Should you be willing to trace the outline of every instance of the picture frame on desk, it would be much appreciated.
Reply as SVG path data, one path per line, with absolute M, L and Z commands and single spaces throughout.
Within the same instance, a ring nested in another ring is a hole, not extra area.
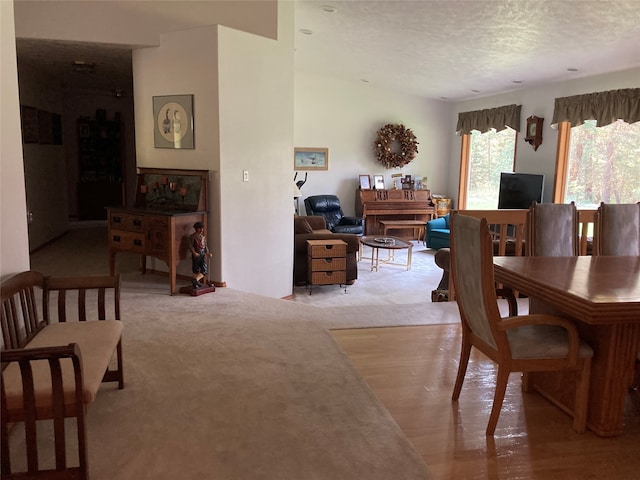
M 153 96 L 154 134 L 154 148 L 182 149 L 195 149 L 194 136 L 193 95 L 165 95 L 165 96 Z
M 328 170 L 328 148 L 318 148 L 296 147 L 294 149 L 294 170 L 304 171 L 317 170 Z
M 371 189 L 371 182 L 370 175 L 359 175 L 359 188 L 362 190 L 367 190 Z
M 374 189 L 379 190 L 384 190 L 385 188 L 384 183 L 384 179 L 383 175 L 374 175 Z

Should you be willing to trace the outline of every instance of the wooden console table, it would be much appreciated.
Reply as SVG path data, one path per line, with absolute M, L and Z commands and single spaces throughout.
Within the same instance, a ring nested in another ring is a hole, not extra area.
M 146 273 L 146 257 L 151 256 L 168 263 L 171 295 L 176 292 L 177 267 L 180 261 L 190 257 L 188 242 L 189 237 L 193 232 L 193 224 L 199 221 L 203 223 L 207 232 L 207 202 L 208 170 L 184 170 L 139 168 L 136 204 L 134 208 L 118 207 L 108 208 L 109 266 L 112 276 L 115 272 L 115 255 L 123 251 L 141 254 L 141 271 Z

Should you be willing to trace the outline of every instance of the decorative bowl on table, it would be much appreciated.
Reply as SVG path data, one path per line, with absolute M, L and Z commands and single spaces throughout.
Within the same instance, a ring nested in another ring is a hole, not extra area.
M 377 238 L 374 238 L 374 240 L 378 243 L 384 244 L 387 245 L 394 245 L 395 243 L 395 239 L 387 237 L 381 237 Z

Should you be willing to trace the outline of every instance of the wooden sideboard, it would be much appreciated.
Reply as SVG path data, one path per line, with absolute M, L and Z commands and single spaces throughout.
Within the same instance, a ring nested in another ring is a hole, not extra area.
M 431 219 L 436 217 L 436 210 L 431 198 L 430 190 L 356 190 L 356 215 L 364 219 L 365 227 L 365 235 L 383 234 L 378 220 L 417 220 L 426 222 Z
M 177 266 L 181 261 L 189 258 L 189 237 L 193 232 L 193 224 L 199 221 L 203 223 L 207 232 L 207 210 L 208 170 L 187 170 L 140 168 L 139 172 L 135 208 L 119 207 L 108 208 L 109 266 L 111 274 L 115 274 L 115 257 L 118 252 L 131 252 L 141 254 L 141 272 L 146 273 L 146 257 L 151 256 L 159 259 L 168 264 L 170 280 L 170 293 L 176 293 Z

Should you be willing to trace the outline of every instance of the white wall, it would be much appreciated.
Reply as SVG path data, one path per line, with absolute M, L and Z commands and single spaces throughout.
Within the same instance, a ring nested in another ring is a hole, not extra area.
M 303 199 L 309 196 L 320 194 L 337 194 L 346 215 L 354 215 L 356 191 L 360 174 L 379 175 L 383 175 L 386 188 L 392 188 L 391 174 L 398 173 L 428 177 L 428 187 L 436 194 L 448 194 L 448 176 L 450 152 L 450 140 L 446 132 L 454 108 L 447 103 L 380 89 L 361 82 L 351 82 L 296 71 L 294 91 L 294 143 L 296 147 L 325 147 L 329 149 L 329 171 L 309 171 L 308 181 L 301 189 L 302 196 L 300 200 L 301 214 L 304 214 Z M 387 123 L 402 124 L 413 131 L 419 143 L 417 157 L 402 169 L 387 169 L 377 161 L 374 152 L 374 143 L 379 129 Z M 304 172 L 300 172 L 298 178 L 304 177 Z M 289 160 L 293 165 L 293 154 Z
M 521 130 L 517 146 L 516 161 L 516 171 L 523 173 L 541 173 L 545 175 L 544 202 L 551 202 L 553 197 L 553 185 L 555 177 L 556 152 L 558 132 L 550 126 L 553 115 L 555 98 L 626 88 L 638 88 L 640 84 L 640 68 L 627 70 L 596 76 L 561 82 L 549 85 L 521 90 L 513 92 L 455 104 L 448 131 L 452 147 L 450 159 L 451 167 L 448 180 L 449 190 L 455 193 L 454 200 L 457 205 L 457 197 L 459 177 L 461 138 L 455 134 L 458 113 L 496 107 L 511 104 L 521 104 Z M 543 142 L 536 151 L 524 139 L 524 129 L 526 125 L 526 119 L 533 115 L 544 118 L 543 129 Z
M 139 167 L 202 169 L 211 171 L 208 239 L 213 254 L 211 278 L 226 282 L 229 287 L 275 297 L 288 296 L 292 289 L 293 239 L 291 201 L 291 165 L 285 161 L 291 149 L 293 130 L 292 85 L 293 78 L 293 4 L 286 3 L 279 7 L 278 41 L 223 27 L 214 26 L 161 35 L 160 47 L 136 50 L 133 56 L 137 154 Z M 153 142 L 154 119 L 150 108 L 153 95 L 194 94 L 195 150 L 154 149 Z M 148 259 L 151 269 L 166 270 L 166 266 L 157 259 Z M 189 275 L 190 261 L 183 261 L 178 269 L 179 273 Z M 249 170 L 249 182 L 243 182 L 242 170 Z
M 228 285 L 234 288 L 275 297 L 284 297 L 292 293 L 293 250 L 292 164 L 293 122 L 293 44 L 294 2 L 281 2 L 278 11 L 278 41 L 274 41 L 224 27 L 219 30 L 220 196 L 221 255 L 222 274 Z M 243 170 L 248 171 L 249 181 L 243 182 Z
M 15 39 L 13 2 L 0 1 L 0 63 L 2 67 L 0 73 L 0 102 L 2 106 L 0 116 L 0 246 L 0 278 L 8 275 L 29 269 L 30 262 L 28 245 L 26 204 L 20 122 L 20 117 Z

